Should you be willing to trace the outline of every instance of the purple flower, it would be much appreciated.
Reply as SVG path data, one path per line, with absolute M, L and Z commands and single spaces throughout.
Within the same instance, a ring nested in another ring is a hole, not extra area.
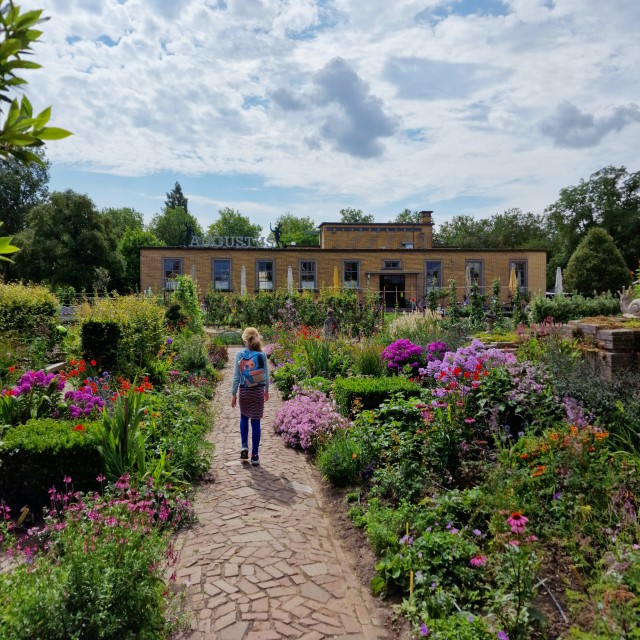
M 505 631 L 501 630 L 502 631 L 499 631 L 497 636 L 498 640 L 509 640 L 509 638 Z
M 429 635 L 430 631 L 425 622 L 422 622 L 421 626 L 420 627 L 420 632 L 422 636 L 426 636 Z
M 166 339 L 166 343 L 167 345 L 171 345 L 173 341 L 170 337 Z

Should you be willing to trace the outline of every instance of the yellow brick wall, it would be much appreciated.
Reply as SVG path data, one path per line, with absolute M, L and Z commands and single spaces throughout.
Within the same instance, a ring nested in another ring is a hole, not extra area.
M 344 225 L 336 223 L 324 223 L 320 228 L 320 246 L 324 249 L 371 249 L 404 250 L 403 243 L 413 243 L 414 249 L 430 249 L 432 245 L 432 223 L 407 225 L 397 224 L 364 224 Z
M 368 281 L 369 288 L 377 291 L 380 287 L 380 274 L 405 274 L 405 289 L 407 298 L 415 293 L 419 301 L 425 293 L 425 260 L 442 260 L 443 287 L 447 287 L 449 278 L 453 278 L 457 281 L 459 297 L 463 297 L 466 260 L 480 260 L 483 264 L 483 292 L 490 292 L 494 277 L 501 280 L 501 297 L 504 302 L 508 301 L 509 264 L 511 260 L 527 260 L 528 289 L 532 292 L 544 292 L 546 283 L 546 255 L 544 251 L 481 251 L 449 249 L 383 251 L 359 248 L 355 250 L 336 250 L 302 247 L 282 249 L 241 249 L 235 250 L 182 248 L 153 248 L 141 249 L 141 289 L 161 290 L 163 277 L 163 258 L 182 258 L 182 273 L 189 276 L 195 267 L 196 277 L 201 294 L 207 290 L 212 280 L 212 259 L 227 259 L 231 261 L 231 287 L 234 292 L 240 292 L 241 266 L 246 268 L 247 292 L 254 293 L 257 288 L 257 260 L 274 260 L 276 288 L 287 288 L 288 266 L 292 266 L 294 282 L 297 288 L 300 277 L 300 260 L 317 260 L 317 287 L 333 287 L 334 277 L 334 268 L 338 267 L 339 281 L 342 285 L 343 260 L 360 260 L 360 288 L 367 286 L 366 273 L 371 274 Z M 384 270 L 383 260 L 401 260 L 401 270 Z

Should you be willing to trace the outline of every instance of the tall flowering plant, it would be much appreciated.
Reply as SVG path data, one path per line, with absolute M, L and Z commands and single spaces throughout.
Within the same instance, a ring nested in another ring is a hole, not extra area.
M 0 422 L 5 425 L 15 425 L 23 423 L 32 418 L 49 417 L 57 411 L 61 398 L 61 393 L 65 385 L 65 378 L 63 374 L 47 373 L 43 370 L 35 371 L 29 370 L 23 374 L 16 385 L 8 389 L 3 389 L 0 393 Z

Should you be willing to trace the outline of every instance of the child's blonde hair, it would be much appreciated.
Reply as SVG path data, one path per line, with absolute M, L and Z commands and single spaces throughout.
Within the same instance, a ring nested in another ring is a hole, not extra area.
M 259 334 L 256 328 L 250 327 L 246 327 L 242 334 L 242 339 L 249 349 L 253 351 L 257 351 L 261 352 L 262 350 L 261 336 Z

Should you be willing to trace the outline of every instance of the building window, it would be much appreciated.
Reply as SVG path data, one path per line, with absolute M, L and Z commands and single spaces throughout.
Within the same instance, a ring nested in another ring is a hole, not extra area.
M 345 288 L 355 289 L 359 288 L 359 261 L 343 261 L 343 284 Z
M 510 260 L 509 275 L 510 279 L 511 269 L 515 270 L 517 284 L 521 292 L 526 291 L 528 286 L 527 269 L 527 260 Z
M 257 263 L 257 275 L 258 289 L 261 291 L 272 291 L 274 288 L 274 265 L 273 261 L 267 261 L 259 260 Z
M 442 261 L 426 261 L 426 291 L 428 292 L 434 289 L 441 289 L 443 280 L 442 269 Z
M 213 260 L 213 289 L 221 291 L 231 291 L 231 279 L 230 275 L 231 269 L 231 260 Z
M 404 249 L 413 249 L 414 247 L 414 243 L 412 242 L 402 242 L 401 245 L 402 245 Z
M 483 265 L 482 261 L 476 260 L 466 260 L 465 277 L 465 293 L 470 296 L 471 286 L 476 283 L 482 293 L 483 281 Z
M 300 261 L 300 287 L 304 290 L 313 290 L 317 289 L 317 261 Z
M 386 269 L 401 269 L 401 261 L 399 260 L 384 260 L 383 263 L 383 268 Z
M 163 289 L 175 289 L 177 285 L 176 276 L 182 275 L 182 259 L 172 258 L 163 258 Z

